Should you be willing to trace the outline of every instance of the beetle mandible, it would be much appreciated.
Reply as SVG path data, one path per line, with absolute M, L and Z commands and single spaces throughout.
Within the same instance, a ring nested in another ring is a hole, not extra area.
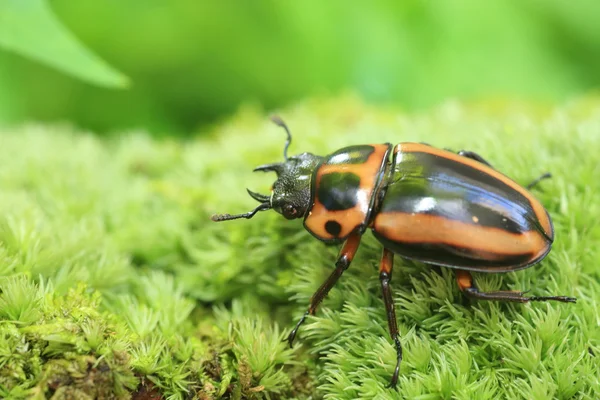
M 485 159 L 471 151 L 453 152 L 418 143 L 382 144 L 356 145 L 340 149 L 325 157 L 308 153 L 287 157 L 287 150 L 291 142 L 291 134 L 286 124 L 278 117 L 272 117 L 273 122 L 285 130 L 287 137 L 283 152 L 284 162 L 259 166 L 253 171 L 274 172 L 278 175 L 270 195 L 262 195 L 247 189 L 249 195 L 260 203 L 253 211 L 233 216 L 229 214 L 213 215 L 212 220 L 217 222 L 242 218 L 251 219 L 257 212 L 272 209 L 289 219 L 304 218 L 304 227 L 316 238 L 327 243 L 343 243 L 332 273 L 313 295 L 308 309 L 288 336 L 288 341 L 291 346 L 299 328 L 308 315 L 313 315 L 324 298 L 350 264 L 359 246 L 362 235 L 369 227 L 383 246 L 379 274 L 390 334 L 396 348 L 397 358 L 390 386 L 396 388 L 402 352 L 390 286 L 394 254 L 417 261 L 456 269 L 457 286 L 468 296 L 476 299 L 518 302 L 545 301 L 576 302 L 575 298 L 564 296 L 525 296 L 525 292 L 515 291 L 480 292 L 474 283 L 471 272 L 495 273 L 520 270 L 538 263 L 549 253 L 554 237 L 552 221 L 547 211 L 528 190 L 551 174 L 544 174 L 524 188 L 492 167 Z

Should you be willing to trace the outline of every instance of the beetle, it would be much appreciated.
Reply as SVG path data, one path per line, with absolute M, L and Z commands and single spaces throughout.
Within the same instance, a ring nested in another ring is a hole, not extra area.
M 323 157 L 306 152 L 289 158 L 286 152 L 291 142 L 291 131 L 279 117 L 272 117 L 272 121 L 285 130 L 287 137 L 283 152 L 284 162 L 268 164 L 257 167 L 254 171 L 275 172 L 277 177 L 269 196 L 247 190 L 250 196 L 260 203 L 253 211 L 238 215 L 222 214 L 213 215 L 212 220 L 217 222 L 252 217 L 258 212 L 272 209 L 289 219 L 304 218 L 304 227 L 316 238 L 326 243 L 343 244 L 332 273 L 312 296 L 309 307 L 287 338 L 291 347 L 301 325 L 309 315 L 315 314 L 318 306 L 351 263 L 359 246 L 362 235 L 369 227 L 383 247 L 379 270 L 379 276 L 390 334 L 396 349 L 396 363 L 389 387 L 397 387 L 402 351 L 390 285 L 394 255 L 421 262 L 455 269 L 458 287 L 467 296 L 473 299 L 518 302 L 545 301 L 576 302 L 575 298 L 564 296 L 526 296 L 525 292 L 513 291 L 481 292 L 474 283 L 471 272 L 496 273 L 521 270 L 538 263 L 550 252 L 554 237 L 553 224 L 547 211 L 528 190 L 551 174 L 545 174 L 524 187 L 499 172 L 477 153 L 463 150 L 456 153 L 436 148 L 424 143 L 400 143 L 393 147 L 390 143 L 348 146 Z

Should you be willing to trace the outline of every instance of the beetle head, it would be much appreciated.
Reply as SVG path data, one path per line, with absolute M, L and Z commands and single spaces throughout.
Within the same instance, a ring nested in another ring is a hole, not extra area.
M 271 172 L 277 173 L 277 179 L 273 185 L 270 196 L 257 193 L 247 189 L 250 196 L 261 203 L 258 207 L 247 213 L 234 215 L 226 214 L 213 215 L 212 220 L 217 222 L 242 218 L 251 219 L 257 212 L 272 209 L 281 214 L 288 219 L 296 219 L 304 216 L 310 207 L 310 184 L 312 173 L 323 158 L 309 153 L 305 153 L 287 158 L 287 150 L 291 141 L 291 134 L 284 122 L 278 117 L 272 117 L 273 122 L 285 129 L 287 135 L 287 139 L 284 149 L 284 162 L 263 165 L 254 169 L 254 171 Z

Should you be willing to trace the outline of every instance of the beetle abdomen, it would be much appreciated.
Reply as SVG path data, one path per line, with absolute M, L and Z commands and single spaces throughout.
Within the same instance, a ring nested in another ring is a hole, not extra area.
M 539 261 L 549 252 L 553 237 L 552 223 L 543 206 L 523 188 L 508 178 L 489 167 L 476 161 L 422 144 L 404 143 L 396 146 L 390 175 L 384 197 L 372 226 L 375 236 L 388 248 L 402 256 L 430 263 L 465 269 L 488 272 L 520 269 Z

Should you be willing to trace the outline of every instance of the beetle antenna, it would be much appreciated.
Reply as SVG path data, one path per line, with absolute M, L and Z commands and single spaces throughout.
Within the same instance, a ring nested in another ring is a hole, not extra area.
M 275 115 L 271 117 L 272 122 L 281 127 L 286 131 L 287 135 L 287 139 L 284 147 L 284 151 L 283 153 L 285 161 L 288 161 L 287 151 L 289 146 L 290 145 L 292 140 L 291 133 L 289 129 L 285 123 L 279 116 Z
M 267 210 L 271 208 L 270 202 L 266 202 L 262 203 L 252 211 L 246 213 L 233 215 L 227 214 L 216 214 L 211 217 L 211 220 L 215 222 L 219 222 L 223 221 L 232 220 L 243 218 L 249 219 L 253 217 L 257 212 Z

